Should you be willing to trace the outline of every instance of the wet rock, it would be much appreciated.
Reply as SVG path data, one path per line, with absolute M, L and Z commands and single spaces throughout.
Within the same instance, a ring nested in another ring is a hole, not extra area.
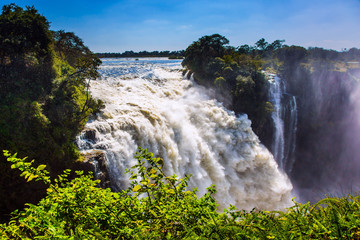
M 94 178 L 99 180 L 101 181 L 99 185 L 102 188 L 109 188 L 110 186 L 110 179 L 108 169 L 107 170 L 106 157 L 105 152 L 101 150 L 92 150 L 90 151 L 82 154 L 84 160 L 80 162 L 78 162 L 77 166 L 77 170 L 82 170 L 85 172 L 93 172 L 94 176 Z
M 88 128 L 88 129 L 83 130 L 83 134 L 84 138 L 93 143 L 95 143 L 97 138 L 96 135 L 96 130 Z

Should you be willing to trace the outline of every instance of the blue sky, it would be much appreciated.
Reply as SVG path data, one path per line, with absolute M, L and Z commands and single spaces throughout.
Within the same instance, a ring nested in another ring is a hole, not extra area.
M 33 5 L 50 21 L 52 30 L 62 30 L 74 32 L 83 39 L 86 45 L 94 52 L 122 52 L 128 50 L 138 51 L 145 50 L 179 50 L 184 49 L 202 36 L 218 33 L 228 38 L 231 46 L 239 46 L 245 44 L 253 45 L 259 38 L 264 38 L 269 42 L 279 39 L 290 45 L 321 47 L 338 50 L 354 47 L 360 48 L 360 0 L 233 0 L 95 0 L 32 0 L 0 0 L 1 5 L 13 2 L 20 6 Z

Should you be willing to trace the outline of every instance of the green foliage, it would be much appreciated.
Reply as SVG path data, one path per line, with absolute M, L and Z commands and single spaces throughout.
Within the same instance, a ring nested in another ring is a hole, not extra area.
M 90 115 L 99 111 L 103 102 L 94 100 L 89 93 L 89 81 L 98 78 L 97 69 L 101 62 L 84 44 L 81 39 L 73 33 L 69 33 L 62 31 L 52 33 L 49 29 L 49 23 L 44 16 L 40 15 L 34 7 L 21 8 L 13 4 L 3 6 L 0 18 L 0 111 L 0 148 L 16 152 L 22 157 L 26 156 L 36 159 L 37 164 L 46 164 L 52 176 L 66 168 L 70 167 L 79 156 L 79 152 L 74 143 L 75 137 L 82 129 Z M 10 168 L 3 157 L 0 157 L 0 183 L 0 193 L 10 192 L 6 198 L 0 198 L 0 209 L 14 210 L 14 206 L 9 207 L 11 202 L 18 203 L 17 196 L 25 192 L 32 194 L 38 191 L 27 191 L 28 185 L 23 186 L 22 181 L 16 174 L 12 175 L 7 173 Z M 12 187 L 15 183 L 19 184 L 16 188 Z M 16 208 L 22 207 L 20 203 Z
M 0 225 L 0 233 L 3 239 L 287 239 L 360 239 L 360 196 L 350 196 L 342 198 L 326 198 L 314 205 L 298 203 L 294 201 L 294 205 L 285 211 L 259 211 L 255 209 L 251 211 L 239 210 L 231 206 L 222 213 L 216 211 L 217 204 L 212 195 L 216 191 L 214 186 L 208 188 L 208 193 L 200 198 L 196 196 L 196 190 L 187 190 L 187 183 L 190 177 L 179 178 L 175 175 L 169 176 L 165 175 L 162 168 L 164 161 L 160 158 L 154 158 L 152 153 L 140 148 L 136 154 L 137 164 L 129 170 L 131 185 L 128 189 L 118 193 L 96 187 L 99 181 L 94 181 L 90 175 L 85 175 L 81 172 L 76 172 L 78 177 L 70 181 L 68 177 L 71 171 L 67 170 L 51 182 L 43 165 L 33 168 L 32 163 L 5 152 L 8 160 L 13 163 L 13 167 L 21 169 L 28 180 L 44 180 L 48 184 L 47 196 L 36 205 L 28 204 L 26 209 L 22 211 L 15 211 L 12 218 L 8 223 Z
M 166 176 L 162 170 L 163 160 L 159 158 L 154 158 L 152 153 L 148 153 L 145 149 L 140 149 L 135 158 L 139 161 L 130 171 L 132 182 L 130 188 L 118 193 L 114 193 L 107 189 L 96 188 L 99 181 L 92 180 L 90 175 L 83 175 L 78 171 L 78 177 L 70 181 L 66 178 L 70 172 L 67 171 L 48 185 L 47 196 L 36 205 L 29 204 L 23 212 L 15 212 L 11 221 L 7 224 L 1 226 L 0 233 L 9 238 L 19 238 L 28 239 L 38 238 L 45 239 L 53 238 L 60 239 L 141 239 L 145 238 L 156 239 L 179 239 L 213 235 L 217 234 L 211 226 L 216 223 L 219 214 L 215 212 L 217 205 L 212 195 L 216 190 L 212 187 L 208 188 L 209 192 L 199 199 L 196 195 L 195 190 L 191 191 L 187 190 L 188 175 L 180 179 L 176 175 Z M 44 178 L 43 164 L 37 168 L 31 167 L 32 162 L 25 162 L 25 159 L 19 159 L 6 153 L 6 155 L 15 167 L 26 172 L 25 177 L 31 172 L 31 179 Z
M 50 184 L 50 180 L 49 173 L 46 169 L 46 165 L 40 165 L 36 168 L 35 168 L 31 165 L 35 162 L 33 160 L 29 162 L 26 161 L 27 157 L 23 158 L 24 159 L 16 158 L 17 154 L 12 155 L 7 151 L 4 150 L 3 153 L 6 158 L 7 156 L 7 161 L 12 163 L 11 168 L 14 169 L 18 169 L 22 172 L 20 176 L 23 176 L 28 182 L 34 179 L 37 181 L 41 180 L 46 184 Z
M 241 239 L 360 239 L 360 223 L 357 218 L 360 212 L 360 206 L 359 197 L 348 196 L 343 198 L 326 198 L 314 205 L 309 205 L 311 203 L 301 204 L 294 201 L 294 205 L 285 212 L 265 211 L 256 212 L 256 211 L 247 212 L 243 211 L 225 211 L 230 215 L 232 220 L 237 220 L 238 235 L 242 237 Z
M 2 6 L 2 13 L 0 18 L 1 30 L 1 48 L 2 58 L 4 56 L 14 59 L 25 53 L 33 53 L 36 57 L 46 55 L 51 41 L 49 27 L 49 23 L 44 16 L 40 15 L 34 7 L 27 7 L 25 10 L 13 4 Z
M 305 48 L 298 46 L 291 46 L 289 47 L 284 47 L 276 51 L 276 57 L 281 61 L 294 63 L 295 62 L 299 62 L 303 60 L 308 54 L 307 50 Z
M 75 74 L 78 82 L 80 77 L 81 80 L 90 79 L 95 79 L 100 76 L 96 69 L 101 63 L 100 59 L 96 57 L 96 55 L 90 51 L 88 47 L 84 45 L 83 41 L 77 36 L 71 32 L 66 32 L 62 30 L 56 32 L 52 32 L 55 41 L 54 44 L 54 49 L 58 56 L 59 56 L 71 66 L 74 68 L 74 72 L 71 73 L 69 77 L 73 77 Z
M 3 6 L 0 18 L 0 93 L 2 97 L 1 102 L 12 99 L 14 95 L 23 96 L 32 100 L 41 98 L 48 94 L 52 86 L 52 79 L 54 76 L 54 72 L 52 68 L 53 63 L 51 46 L 52 40 L 48 21 L 32 7 L 27 7 L 25 10 L 13 4 Z M 31 91 L 27 90 L 31 88 Z
M 218 34 L 214 34 L 210 36 L 204 36 L 197 41 L 193 42 L 185 51 L 185 58 L 182 63 L 182 65 L 187 67 L 190 70 L 196 73 L 198 76 L 209 76 L 208 70 L 211 70 L 208 66 L 214 58 L 221 57 L 225 54 L 226 49 L 225 47 L 229 42 L 229 40 L 222 36 Z M 197 80 L 202 80 L 201 77 Z
M 102 105 L 101 101 L 95 101 L 89 94 L 89 81 L 98 77 L 97 69 L 101 62 L 83 43 L 81 39 L 73 33 L 69 33 L 62 31 L 52 33 L 49 29 L 49 24 L 44 16 L 40 15 L 32 6 L 24 9 L 12 4 L 4 6 L 0 18 L 0 92 L 2 97 L 0 101 L 0 109 L 3 113 L 0 122 L 0 138 L 1 148 L 10 150 L 24 156 L 27 155 L 44 163 L 50 161 L 73 161 L 78 157 L 73 141 L 86 122 L 89 115 L 99 110 Z M 50 168 L 55 167 L 50 162 Z

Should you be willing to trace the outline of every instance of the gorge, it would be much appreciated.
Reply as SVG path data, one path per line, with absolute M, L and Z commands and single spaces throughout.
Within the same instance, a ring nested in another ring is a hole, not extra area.
M 121 190 L 128 186 L 128 177 L 123 172 L 134 163 L 134 154 L 138 146 L 146 148 L 157 156 L 164 158 L 164 169 L 168 175 L 175 174 L 181 177 L 185 174 L 192 174 L 189 188 L 197 187 L 199 196 L 204 194 L 207 187 L 212 184 L 216 184 L 217 192 L 216 196 L 221 208 L 225 208 L 232 204 L 241 209 L 283 209 L 291 205 L 291 184 L 286 175 L 279 170 L 271 153 L 260 143 L 258 138 L 251 129 L 251 123 L 244 114 L 236 116 L 215 100 L 210 98 L 206 88 L 199 86 L 193 81 L 184 79 L 181 74 L 181 61 L 157 58 L 153 59 L 143 58 L 139 60 L 131 59 L 103 59 L 103 63 L 100 69 L 101 79 L 92 82 L 90 88 L 92 96 L 101 99 L 105 105 L 103 112 L 94 120 L 88 121 L 86 128 L 95 131 L 95 137 L 89 140 L 84 133 L 78 137 L 77 142 L 84 154 L 100 149 L 105 152 L 113 190 Z
M 269 86 L 268 100 L 274 105 L 274 110 L 271 114 L 273 133 L 270 149 L 279 167 L 275 172 L 265 172 L 257 166 L 257 161 L 265 161 L 272 168 L 277 168 L 276 163 L 252 132 L 250 122 L 245 116 L 235 115 L 215 100 L 213 91 L 199 85 L 192 80 L 182 79 L 180 60 L 168 60 L 164 58 L 141 58 L 140 60 L 130 59 L 105 59 L 100 69 L 101 79 L 93 82 L 91 88 L 92 95 L 105 102 L 106 109 L 94 120 L 89 121 L 86 128 L 95 132 L 96 137 L 89 140 L 84 133 L 78 137 L 77 143 L 85 154 L 92 149 L 105 151 L 113 189 L 118 191 L 128 185 L 128 177 L 122 173 L 133 164 L 127 160 L 132 159 L 138 145 L 147 148 L 158 156 L 164 158 L 168 173 L 181 176 L 187 173 L 193 174 L 191 187 L 198 187 L 200 196 L 211 183 L 217 185 L 219 192 L 217 198 L 222 208 L 231 203 L 248 210 L 253 207 L 277 209 L 290 199 L 291 183 L 284 174 L 288 175 L 296 189 L 291 193 L 302 201 L 317 201 L 325 194 L 347 194 L 358 189 L 353 183 L 357 181 L 356 140 L 352 140 L 357 131 L 357 100 L 353 86 L 354 82 L 349 76 L 357 76 L 343 73 L 332 74 L 330 78 L 325 74 L 320 76 L 303 74 L 278 76 L 270 73 L 265 73 Z M 260 199 L 268 199 L 274 192 L 263 191 L 264 186 L 271 187 L 274 182 L 282 183 L 277 190 L 280 198 L 286 197 L 275 204 L 268 204 Z M 349 145 L 339 150 L 334 143 L 340 140 Z M 328 117 L 341 108 L 344 112 L 335 118 Z M 325 89 L 322 82 L 328 81 L 333 86 Z M 263 178 L 262 174 L 276 176 L 273 180 Z M 311 83 L 307 88 L 300 88 L 307 80 Z M 316 95 L 319 88 L 323 93 L 321 97 Z M 314 121 L 323 126 L 315 128 Z M 345 127 L 344 123 L 351 124 L 351 129 Z M 313 146 L 308 145 L 313 141 L 319 142 Z M 328 155 L 328 163 L 324 162 Z M 292 80 L 287 82 L 286 77 Z M 255 189 L 255 193 L 249 194 Z M 343 175 L 352 172 L 347 176 Z M 336 123 L 336 128 L 332 127 Z
M 34 6 L 22 8 L 13 3 L 3 6 L 0 21 L 0 145 L 3 153 L 0 157 L 0 237 L 4 239 L 251 239 L 360 239 L 360 186 L 360 140 L 360 49 L 352 48 L 341 52 L 319 48 L 283 45 L 284 39 L 268 43 L 262 38 L 255 45 L 229 46 L 229 40 L 218 34 L 203 36 L 188 46 L 186 50 L 94 54 L 85 44 L 82 39 L 72 32 L 50 30 L 50 23 Z M 159 34 L 159 38 L 170 40 Z

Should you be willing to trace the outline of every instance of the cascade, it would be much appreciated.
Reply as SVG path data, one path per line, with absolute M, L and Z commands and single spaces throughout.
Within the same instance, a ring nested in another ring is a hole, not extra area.
M 280 168 L 286 172 L 286 173 L 290 173 L 295 160 L 294 155 L 296 144 L 297 116 L 297 112 L 296 97 L 291 95 L 286 92 L 286 88 L 285 83 L 282 79 L 275 75 L 267 73 L 270 84 L 269 98 L 274 106 L 274 110 L 272 114 L 272 118 L 274 126 L 273 142 L 272 145 L 271 150 Z
M 279 170 L 277 164 L 272 155 L 260 142 L 257 136 L 253 133 L 250 121 L 245 114 L 237 116 L 208 95 L 206 89 L 189 80 L 183 78 L 181 72 L 181 61 L 161 58 L 137 59 L 103 59 L 103 63 L 100 69 L 101 79 L 91 82 L 91 94 L 96 98 L 101 98 L 106 107 L 97 117 L 86 124 L 86 128 L 94 130 L 95 136 L 90 141 L 84 133 L 77 137 L 77 143 L 83 153 L 99 150 L 105 152 L 112 188 L 118 190 L 126 188 L 129 184 L 125 169 L 130 168 L 137 161 L 133 158 L 138 146 L 146 148 L 156 156 L 164 159 L 164 170 L 167 175 L 175 174 L 179 176 L 186 174 L 192 174 L 189 184 L 189 188 L 197 187 L 199 195 L 205 194 L 207 188 L 212 184 L 216 185 L 217 192 L 215 196 L 219 204 L 220 209 L 234 205 L 241 209 L 246 209 L 250 210 L 254 208 L 271 210 L 282 209 L 291 205 L 291 192 L 292 186 L 285 173 Z

